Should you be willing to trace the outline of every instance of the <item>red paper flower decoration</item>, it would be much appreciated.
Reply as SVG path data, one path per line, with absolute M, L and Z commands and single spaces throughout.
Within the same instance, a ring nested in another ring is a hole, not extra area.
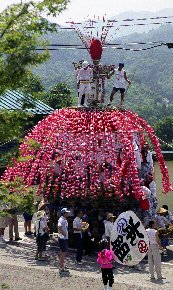
M 35 126 L 32 132 L 26 136 L 24 142 L 20 147 L 20 155 L 23 157 L 30 156 L 29 160 L 20 162 L 14 161 L 14 167 L 9 166 L 4 174 L 3 179 L 12 180 L 19 176 L 23 178 L 24 183 L 28 186 L 33 185 L 38 185 L 37 194 L 44 193 L 54 197 L 58 195 L 63 198 L 83 197 L 92 196 L 94 198 L 102 194 L 108 197 L 118 195 L 121 201 L 124 195 L 131 195 L 140 200 L 141 190 L 133 144 L 134 134 L 138 134 L 141 145 L 145 143 L 145 138 L 147 134 L 150 138 L 155 150 L 162 174 L 162 181 L 164 192 L 172 190 L 167 168 L 163 158 L 157 137 L 154 134 L 153 128 L 144 120 L 134 113 L 128 110 L 119 111 L 117 110 L 82 110 L 70 109 L 66 109 L 56 110 L 53 114 L 44 119 Z M 37 141 L 41 145 L 39 149 L 33 149 L 29 144 L 30 139 Z

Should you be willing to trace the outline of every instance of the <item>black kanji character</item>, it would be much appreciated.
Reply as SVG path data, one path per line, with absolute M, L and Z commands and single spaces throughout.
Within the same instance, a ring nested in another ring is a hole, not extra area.
M 118 235 L 117 239 L 113 242 L 111 242 L 112 248 L 115 254 L 122 263 L 123 263 L 123 261 L 126 256 L 130 251 L 130 249 L 127 243 L 125 241 L 123 244 L 123 236 L 119 235 Z
M 138 231 L 138 227 L 140 226 L 140 222 L 139 221 L 135 224 L 134 225 L 133 219 L 131 216 L 129 220 L 129 225 L 126 227 L 122 229 L 124 233 L 127 233 L 126 238 L 127 240 L 130 239 L 130 243 L 133 247 L 134 246 L 137 244 L 135 243 L 134 242 L 136 238 L 137 235 L 140 238 L 144 238 L 144 235 Z

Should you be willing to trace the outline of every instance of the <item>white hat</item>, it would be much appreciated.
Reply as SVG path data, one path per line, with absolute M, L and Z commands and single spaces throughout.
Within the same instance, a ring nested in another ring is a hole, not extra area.
M 89 65 L 90 64 L 86 61 L 83 61 L 82 66 L 82 68 L 87 68 Z
M 70 213 L 70 211 L 66 208 L 64 208 L 61 210 L 61 214 L 68 213 Z

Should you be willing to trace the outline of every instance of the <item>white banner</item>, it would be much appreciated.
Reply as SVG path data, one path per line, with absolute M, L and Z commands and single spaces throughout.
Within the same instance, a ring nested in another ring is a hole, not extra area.
M 143 225 L 139 219 L 133 211 L 127 211 L 119 215 L 114 224 L 111 235 L 111 247 L 115 260 L 116 261 L 121 264 L 131 266 L 136 265 L 144 258 L 148 251 L 149 241 L 147 233 Z

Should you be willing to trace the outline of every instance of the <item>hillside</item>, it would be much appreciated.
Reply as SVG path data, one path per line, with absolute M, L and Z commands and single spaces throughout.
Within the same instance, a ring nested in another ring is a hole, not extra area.
M 105 64 L 117 64 L 121 59 L 125 62 L 127 71 L 131 74 L 135 72 L 134 81 L 140 84 L 142 83 L 152 91 L 162 95 L 162 97 L 166 97 L 173 101 L 173 89 L 172 85 L 173 65 L 173 50 L 170 50 L 165 46 L 149 50 L 137 52 L 111 49 L 111 48 L 105 50 L 103 54 L 102 63 Z M 51 51 L 51 57 L 48 62 L 36 69 L 36 71 L 41 77 L 46 88 L 53 85 L 58 82 L 63 81 L 67 82 L 73 88 L 75 88 L 75 83 L 74 72 L 72 62 L 81 60 L 82 59 L 86 59 L 91 62 L 90 58 L 86 50 L 74 50 L 63 50 Z M 173 25 L 164 25 L 156 30 L 152 30 L 147 33 L 139 34 L 135 33 L 121 38 L 115 38 L 114 42 L 125 43 L 136 41 L 154 41 L 173 42 Z M 47 36 L 47 37 L 51 43 L 72 44 L 81 42 L 73 31 L 61 31 L 57 34 Z M 140 47 L 138 44 L 134 47 Z
M 153 125 L 162 114 L 163 98 L 168 98 L 171 104 L 173 104 L 173 84 L 172 80 L 173 70 L 173 49 L 168 49 L 166 45 L 149 50 L 143 51 L 131 51 L 119 50 L 108 48 L 103 51 L 102 64 L 113 64 L 117 65 L 119 61 L 124 61 L 129 79 L 133 78 L 131 87 L 128 91 L 126 106 L 131 108 L 139 113 L 144 117 Z M 63 49 L 55 51 L 51 51 L 51 57 L 49 61 L 43 65 L 37 68 L 35 72 L 40 76 L 46 89 L 59 82 L 65 82 L 69 85 L 73 92 L 73 95 L 76 96 L 76 83 L 74 69 L 72 62 L 77 62 L 82 59 L 86 59 L 91 63 L 87 50 Z M 164 25 L 155 30 L 154 29 L 146 33 L 139 34 L 135 33 L 123 37 L 115 38 L 113 41 L 121 43 L 123 47 L 128 47 L 126 43 L 133 42 L 145 42 L 154 41 L 173 42 L 173 25 Z M 74 31 L 61 31 L 57 34 L 49 35 L 47 37 L 51 43 L 62 44 L 79 44 L 80 42 Z M 113 84 L 113 78 L 107 82 L 106 94 L 108 100 Z M 136 48 L 140 48 L 139 44 L 134 47 Z

